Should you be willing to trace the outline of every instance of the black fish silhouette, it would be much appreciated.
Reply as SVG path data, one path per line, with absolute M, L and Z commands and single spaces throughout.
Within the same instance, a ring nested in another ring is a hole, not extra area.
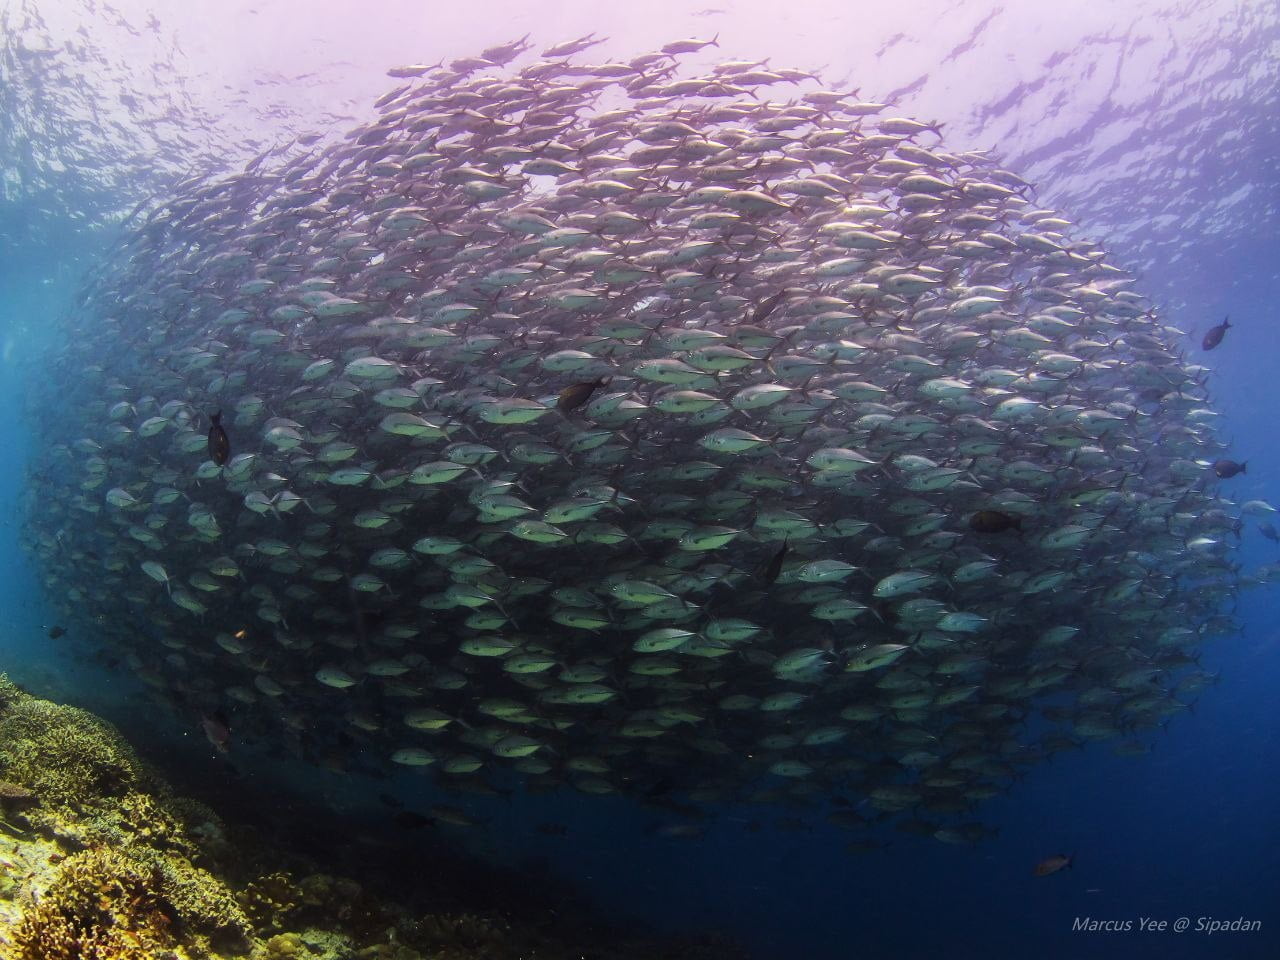
M 598 388 L 605 386 L 609 383 L 609 379 L 598 378 L 593 381 L 586 381 L 574 384 L 561 391 L 558 397 L 557 406 L 560 411 L 567 413 L 585 404 Z
M 1247 473 L 1247 461 L 1238 463 L 1229 459 L 1219 459 L 1213 463 L 1212 468 L 1214 473 L 1221 479 L 1227 479 L 1235 476 L 1241 473 Z
M 1221 343 L 1229 326 L 1229 318 L 1225 317 L 1222 323 L 1211 328 L 1206 333 L 1202 341 L 1202 348 L 1207 351 L 1215 348 Z
M 221 410 L 212 415 L 211 420 L 212 421 L 208 436 L 208 451 L 210 459 L 219 466 L 225 465 L 229 461 L 231 448 L 229 436 L 221 424 Z

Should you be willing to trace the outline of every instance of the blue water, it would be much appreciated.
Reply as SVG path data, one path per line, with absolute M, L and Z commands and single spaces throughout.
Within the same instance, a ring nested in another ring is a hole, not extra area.
M 1238 615 L 1244 629 L 1205 648 L 1202 666 L 1222 677 L 1169 725 L 1147 757 L 1117 758 L 1106 743 L 1054 756 L 984 808 L 984 820 L 1000 827 L 998 836 L 974 847 L 950 847 L 888 829 L 883 848 L 852 856 L 834 827 L 795 832 L 776 825 L 788 813 L 758 808 L 726 810 L 701 839 L 655 837 L 653 814 L 623 800 L 554 796 L 468 804 L 486 822 L 465 840 L 476 853 L 513 866 L 544 862 L 607 912 L 659 930 L 718 930 L 748 945 L 758 958 L 1256 958 L 1280 958 L 1280 753 L 1275 724 L 1280 673 L 1280 595 L 1264 586 L 1242 594 Z M 1107 241 L 1114 260 L 1135 267 L 1167 322 L 1188 332 L 1187 350 L 1212 370 L 1213 403 L 1249 472 L 1231 482 L 1235 497 L 1280 502 L 1280 455 L 1274 442 L 1280 329 L 1280 108 L 1280 16 L 1273 2 L 1206 5 L 1148 3 L 1108 12 L 1091 3 L 1083 27 L 1039 4 L 918 3 L 859 22 L 848 10 L 750 4 L 698 18 L 677 5 L 661 26 L 602 13 L 615 50 L 632 54 L 675 36 L 721 32 L 721 53 L 754 57 L 770 49 L 769 10 L 778 13 L 780 61 L 847 74 L 872 98 L 898 93 L 902 114 L 942 119 L 959 147 L 1000 147 L 1009 165 L 1040 185 L 1040 197 Z M 377 829 L 378 808 L 363 785 L 289 764 L 270 771 L 247 756 L 232 787 L 195 730 L 144 730 L 133 684 L 85 662 L 93 637 L 46 639 L 50 616 L 37 573 L 17 546 L 26 453 L 38 441 L 24 398 L 43 350 L 76 333 L 59 322 L 78 282 L 111 231 L 85 222 L 84 210 L 137 203 L 143 190 L 160 189 L 181 150 L 160 145 L 155 172 L 138 166 L 101 181 L 89 168 L 64 176 L 57 191 L 23 191 L 10 176 L 0 208 L 0 339 L 12 345 L 0 373 L 0 632 L 5 670 L 37 692 L 96 708 L 123 726 L 186 787 L 218 796 L 236 792 L 261 804 L 322 802 L 362 828 Z M 499 34 L 445 13 L 435 46 L 408 54 L 394 37 L 393 3 L 382 36 L 365 24 L 347 57 L 337 45 L 343 15 L 323 10 L 309 29 L 332 33 L 313 64 L 304 57 L 267 83 L 243 49 L 221 51 L 256 105 L 268 85 L 304 121 L 326 76 L 354 77 L 371 98 L 329 107 L 358 117 L 383 87 L 382 70 L 393 63 L 463 54 L 522 30 L 527 13 L 503 7 L 514 25 Z M 535 27 L 546 42 L 592 30 L 591 11 L 577 4 L 554 5 Z M 1280 549 L 1247 524 L 1240 558 L 1247 570 L 1280 559 Z M 1208 935 L 1193 930 L 1200 918 L 1261 920 L 1261 932 Z M 1235 327 L 1213 355 L 1200 354 L 1199 337 L 1226 313 Z M 1056 852 L 1075 855 L 1074 868 L 1041 880 L 1030 875 L 1035 862 Z M 1130 923 L 1129 932 L 1073 931 L 1086 918 Z M 1138 931 L 1141 918 L 1170 924 L 1188 917 L 1192 931 Z M 211 29 L 200 71 L 217 62 L 223 25 Z M 547 820 L 571 825 L 567 837 L 546 836 L 529 828 Z M 199 31 L 180 23 L 165 29 L 199 49 Z M 262 140 L 261 115 L 245 106 L 245 127 Z M 847 61 L 832 61 L 833 35 L 846 37 Z M 384 787 L 412 796 L 422 789 L 406 778 Z M 232 6 L 226 16 L 257 25 L 246 6 Z M 29 162 L 11 153 L 0 164 L 29 173 Z M 165 72 L 130 85 L 179 83 Z M 279 19 L 289 4 L 265 5 L 262 17 Z M 215 118 L 223 129 L 237 125 L 233 112 Z M 115 35 L 105 23 L 100 44 L 109 49 Z M 292 83 L 303 93 L 291 99 L 278 91 Z M 87 5 L 73 15 L 98 23 Z

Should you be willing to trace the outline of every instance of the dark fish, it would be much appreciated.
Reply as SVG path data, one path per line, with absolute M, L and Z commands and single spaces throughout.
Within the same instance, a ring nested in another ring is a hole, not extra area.
M 784 288 L 768 298 L 755 308 L 750 319 L 750 323 L 758 324 L 768 317 L 791 292 L 789 288 Z
M 995 510 L 981 510 L 974 513 L 969 520 L 969 525 L 972 530 L 979 533 L 1000 533 L 1012 530 L 1022 531 L 1022 517 Z
M 765 585 L 772 585 L 778 577 L 781 571 L 784 559 L 788 551 L 788 546 L 785 540 L 783 544 L 769 561 L 760 575 Z
M 223 754 L 228 753 L 231 737 L 231 732 L 228 719 L 223 711 L 219 710 L 203 717 L 201 721 L 202 728 L 208 740 L 218 753 Z
M 221 410 L 211 416 L 211 425 L 208 435 L 208 451 L 210 459 L 219 466 L 225 465 L 229 461 L 231 448 L 229 436 L 221 424 Z
M 566 824 L 554 822 L 544 822 L 539 824 L 535 827 L 539 833 L 550 836 L 566 836 L 568 832 L 568 828 Z
M 1259 524 L 1259 531 L 1265 538 L 1274 542 L 1280 542 L 1280 535 L 1273 524 L 1269 523 Z
M 50 639 L 57 639 L 67 633 L 66 629 L 58 624 L 49 629 L 47 634 Z
M 1073 860 L 1073 855 L 1069 856 L 1065 855 L 1055 855 L 1047 858 L 1038 863 L 1034 869 L 1034 876 L 1039 877 L 1047 876 L 1066 868 L 1070 868 Z
M 1209 329 L 1204 336 L 1202 342 L 1202 348 L 1207 351 L 1216 348 L 1222 341 L 1229 326 L 1228 318 L 1224 318 L 1224 322 Z
M 377 796 L 378 800 L 384 805 L 393 809 L 399 809 L 403 807 L 403 803 L 396 798 L 384 792 L 380 792 Z
M 560 392 L 557 402 L 557 407 L 561 412 L 568 413 L 586 403 L 597 389 L 608 385 L 610 379 L 598 378 L 592 381 L 585 381 L 571 385 Z
M 1219 478 L 1226 479 L 1230 478 L 1242 473 L 1247 473 L 1247 461 L 1237 463 L 1229 459 L 1221 459 L 1214 462 L 1212 466 L 1213 471 Z

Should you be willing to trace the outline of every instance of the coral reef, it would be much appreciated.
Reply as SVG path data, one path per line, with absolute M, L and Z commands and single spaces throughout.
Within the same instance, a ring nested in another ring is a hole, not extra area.
M 20 808 L 30 803 L 36 802 L 37 798 L 34 792 L 17 784 L 6 781 L 0 780 L 0 805 L 7 809 Z
M 87 712 L 23 695 L 6 677 L 0 695 L 0 762 L 7 778 L 32 790 L 48 810 L 79 814 L 104 805 L 143 780 L 141 766 L 124 740 L 107 724 Z
M 416 905 L 399 902 L 356 881 L 324 871 L 304 857 L 261 841 L 235 841 L 219 818 L 203 804 L 175 796 L 110 725 L 84 711 L 32 698 L 0 675 L 0 955 L 6 960 L 391 960 L 505 960 L 535 956 L 549 960 L 652 960 L 693 957 L 721 960 L 740 955 L 720 945 L 629 943 L 572 923 L 569 910 L 559 911 L 554 930 L 545 910 L 536 921 L 471 908 L 444 898 L 438 885 L 401 893 L 419 896 Z M 456 893 L 468 870 L 460 861 L 441 859 L 432 874 Z M 498 877 L 487 888 L 493 903 L 510 902 Z
M 14 936 L 18 960 L 138 960 L 155 957 L 185 941 L 192 956 L 212 955 L 215 948 L 243 954 L 250 945 L 250 925 L 228 892 L 212 876 L 180 860 L 139 849 L 124 851 L 97 847 L 65 858 L 52 882 L 24 914 Z
M 290 874 L 280 871 L 259 878 L 249 883 L 237 896 L 238 901 L 245 913 L 258 929 L 264 931 L 283 930 L 298 908 L 296 882 Z

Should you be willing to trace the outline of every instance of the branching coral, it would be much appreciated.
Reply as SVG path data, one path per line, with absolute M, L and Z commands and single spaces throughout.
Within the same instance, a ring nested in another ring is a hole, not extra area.
M 167 903 L 171 905 L 179 921 L 181 932 L 206 938 L 221 949 L 238 952 L 248 947 L 252 929 L 250 923 L 228 888 L 216 877 L 179 856 L 147 852 L 147 858 L 152 864 L 153 876 L 157 881 Z
M 14 937 L 18 960 L 147 960 L 178 944 L 192 944 L 202 950 L 205 943 L 224 949 L 243 951 L 249 946 L 250 925 L 228 892 L 214 877 L 179 858 L 144 849 L 123 851 L 96 847 L 67 858 L 45 893 L 26 909 Z
M 106 798 L 119 797 L 142 780 L 141 768 L 132 751 L 113 728 L 87 712 L 22 695 L 10 695 L 3 699 L 4 708 L 0 713 L 0 761 L 7 777 L 32 789 L 46 806 L 66 811 L 78 812 L 99 804 Z
M 25 911 L 14 936 L 17 960 L 150 960 L 175 943 L 174 916 L 155 888 L 150 869 L 113 851 L 96 850 L 75 855 L 65 861 L 58 877 L 39 900 Z
M 115 808 L 114 820 L 137 841 L 159 848 L 177 848 L 188 854 L 194 853 L 196 848 L 186 837 L 182 827 L 171 813 L 153 795 L 131 790 L 121 798 Z
M 174 851 L 199 862 L 221 859 L 226 853 L 220 824 L 212 812 L 197 802 L 176 800 L 110 725 L 81 710 L 32 698 L 0 677 L 0 770 L 15 783 L 0 780 L 0 812 L 40 803 L 28 818 L 36 829 L 60 838 L 73 848 L 102 844 L 121 846 L 137 843 Z

